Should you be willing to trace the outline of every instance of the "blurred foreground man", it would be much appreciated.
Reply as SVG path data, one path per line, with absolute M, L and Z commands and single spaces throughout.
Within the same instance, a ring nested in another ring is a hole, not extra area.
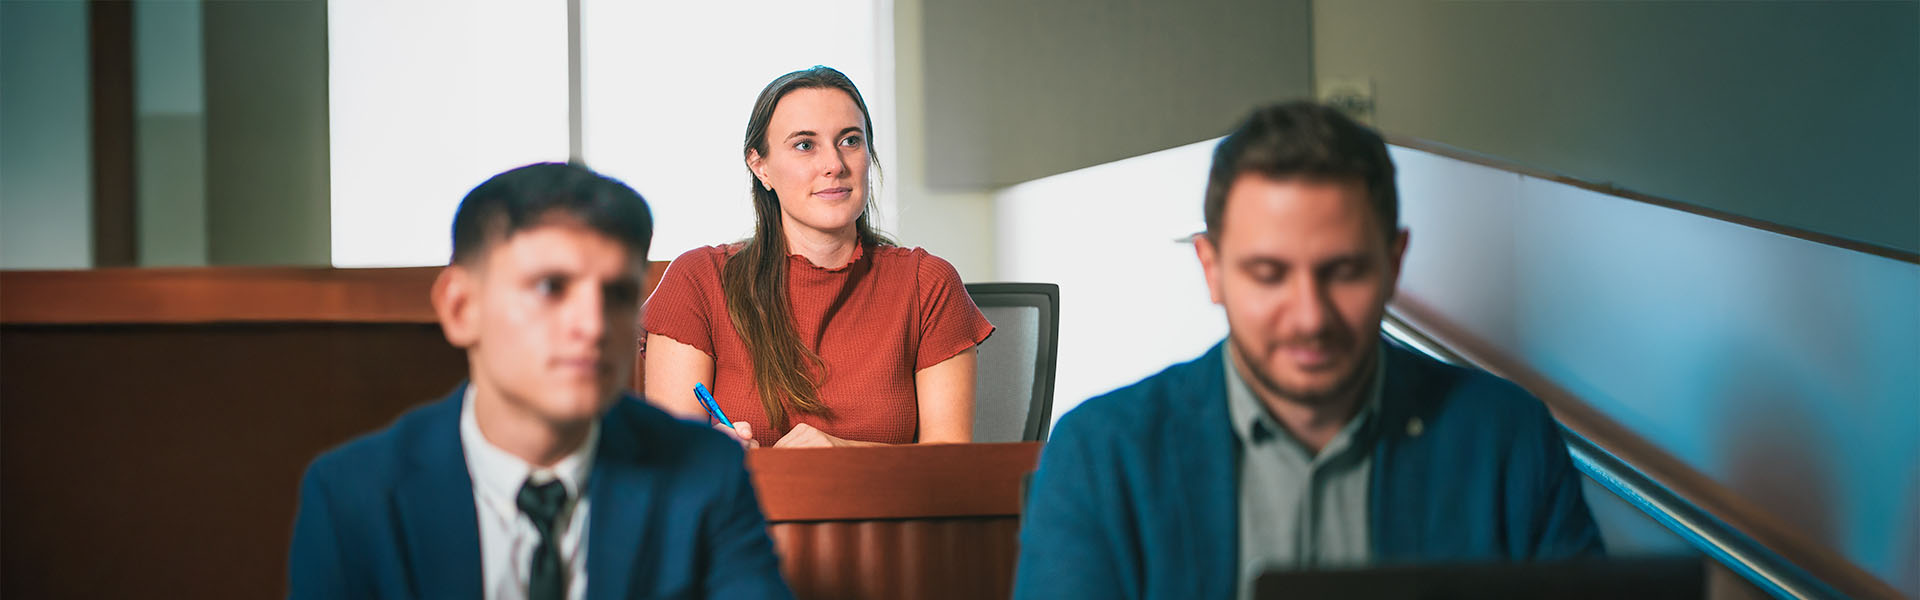
M 700 424 L 679 421 L 621 390 L 632 369 L 652 222 L 645 200 L 625 185 L 572 164 L 536 164 L 499 174 L 468 193 L 454 217 L 452 262 L 435 281 L 431 299 L 448 341 L 468 352 L 470 379 L 442 400 L 405 413 L 388 427 L 319 456 L 304 475 L 291 552 L 291 598 L 463 598 L 551 600 L 593 598 L 789 598 L 737 443 Z
M 1248 598 L 1254 578 L 1267 569 L 1349 568 L 1382 563 L 1547 560 L 1600 554 L 1603 548 L 1556 424 L 1540 401 L 1496 376 L 1441 364 L 1381 338 L 1380 322 L 1395 288 L 1409 237 L 1399 226 L 1394 170 L 1381 136 L 1325 106 L 1296 102 L 1259 109 L 1216 147 L 1204 207 L 1206 233 L 1193 241 L 1214 301 L 1224 307 L 1231 333 L 1209 353 L 1087 402 L 1062 417 L 1042 455 L 1023 522 L 1016 598 Z

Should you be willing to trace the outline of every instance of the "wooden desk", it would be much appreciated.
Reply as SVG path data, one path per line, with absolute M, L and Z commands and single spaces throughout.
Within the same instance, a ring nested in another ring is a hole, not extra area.
M 873 599 L 922 598 L 1007 598 L 1012 590 L 1023 480 L 1035 467 L 1041 444 L 1033 443 L 942 445 L 831 449 L 763 449 L 750 451 L 748 463 L 788 582 L 800 598 Z

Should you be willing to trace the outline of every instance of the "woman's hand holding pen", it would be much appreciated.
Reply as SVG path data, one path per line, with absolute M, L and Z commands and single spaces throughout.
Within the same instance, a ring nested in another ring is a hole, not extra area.
M 795 425 L 789 432 L 774 444 L 773 448 L 799 448 L 882 446 L 887 444 L 849 440 L 843 439 L 824 432 L 807 423 L 801 423 Z
M 789 432 L 774 444 L 775 448 L 834 447 L 843 445 L 840 439 L 824 432 L 806 423 L 799 423 L 792 427 Z
M 741 444 L 743 448 L 750 449 L 759 447 L 758 442 L 754 440 L 750 423 L 745 421 L 731 421 L 726 416 L 703 383 L 695 383 L 694 392 L 696 398 L 707 412 L 714 422 L 714 428 L 732 437 Z
M 726 423 L 715 423 L 713 427 L 739 442 L 744 448 L 751 449 L 760 447 L 759 443 L 754 439 L 750 422 L 744 421 L 735 421 L 730 428 Z

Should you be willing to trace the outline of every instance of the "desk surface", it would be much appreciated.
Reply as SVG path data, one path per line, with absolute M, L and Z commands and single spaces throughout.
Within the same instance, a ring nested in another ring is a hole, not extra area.
M 767 518 L 772 522 L 947 517 L 1011 516 L 1020 514 L 1023 481 L 1036 466 L 1041 444 L 1036 442 L 992 444 L 958 444 L 806 449 L 755 449 L 748 453 L 748 463 Z

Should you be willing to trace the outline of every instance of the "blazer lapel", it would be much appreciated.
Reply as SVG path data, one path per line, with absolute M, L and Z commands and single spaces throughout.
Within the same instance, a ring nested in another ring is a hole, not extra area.
M 600 440 L 588 486 L 591 500 L 587 557 L 587 597 L 591 600 L 611 600 L 630 597 L 634 580 L 652 577 L 649 565 L 637 564 L 638 545 L 645 534 L 646 516 L 655 499 L 643 464 L 636 459 L 646 454 L 634 423 L 619 404 L 639 401 L 624 395 L 602 421 Z
M 1193 445 L 1186 465 L 1189 485 L 1178 486 L 1187 493 L 1187 520 L 1194 528 L 1191 538 L 1198 547 L 1191 548 L 1194 565 L 1212 572 L 1192 573 L 1199 585 L 1210 588 L 1204 597 L 1223 597 L 1232 594 L 1238 579 L 1238 448 L 1228 414 L 1225 384 L 1225 341 L 1193 363 L 1184 389 L 1192 395 L 1177 402 L 1191 402 L 1192 412 L 1183 425 L 1184 435 L 1177 437 Z
M 478 598 L 482 592 L 481 559 L 477 515 L 471 482 L 459 437 L 459 416 L 465 388 L 463 384 L 447 399 L 428 409 L 431 413 L 425 427 L 406 450 L 414 458 L 411 473 L 396 487 L 395 500 L 415 597 L 423 598 Z
M 1413 476 L 1420 468 L 1419 457 L 1425 453 L 1412 447 L 1423 442 L 1416 429 L 1410 428 L 1412 420 L 1428 418 L 1419 400 L 1423 376 L 1418 359 L 1383 336 L 1380 342 L 1384 348 L 1383 358 L 1386 362 L 1378 423 L 1380 433 L 1374 452 L 1369 494 L 1370 545 L 1376 561 L 1391 564 L 1418 555 L 1425 529 L 1421 516 L 1427 512 L 1425 478 Z

